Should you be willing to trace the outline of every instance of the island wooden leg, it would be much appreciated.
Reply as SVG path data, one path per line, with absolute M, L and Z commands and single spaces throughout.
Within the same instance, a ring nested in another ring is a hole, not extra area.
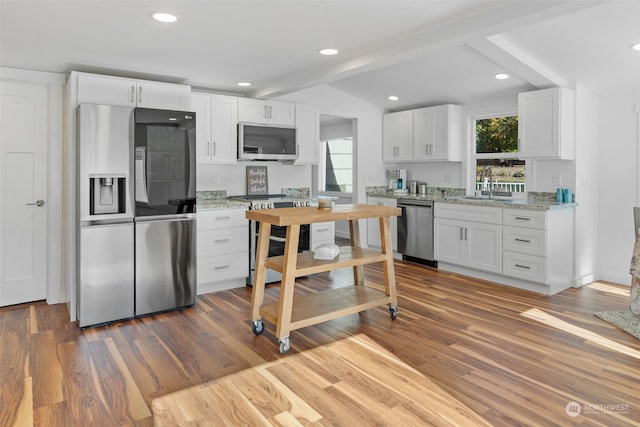
M 294 224 L 287 227 L 285 248 L 284 252 L 283 267 L 281 282 L 278 315 L 276 327 L 276 335 L 280 341 L 280 353 L 285 354 L 289 349 L 289 335 L 291 328 L 291 323 L 295 282 L 295 275 L 297 264 L 297 256 L 300 228 L 300 224 Z
M 349 220 L 349 224 L 351 244 L 352 248 L 360 248 L 360 239 L 359 224 L 358 220 Z M 365 284 L 364 283 L 363 265 L 353 266 L 354 284 L 359 285 Z
M 252 321 L 256 321 L 262 319 L 259 312 L 263 302 L 264 296 L 266 273 L 265 261 L 268 255 L 271 228 L 271 224 L 267 223 L 260 223 L 258 237 L 256 252 L 255 263 L 254 279 L 252 291 L 251 316 Z M 255 238 L 253 235 L 251 238 Z
M 383 264 L 383 270 L 386 294 L 390 297 L 390 307 L 397 307 L 397 300 L 395 276 L 392 241 L 390 219 L 389 217 L 380 217 L 379 222 L 380 228 L 382 253 L 386 254 L 386 258 Z

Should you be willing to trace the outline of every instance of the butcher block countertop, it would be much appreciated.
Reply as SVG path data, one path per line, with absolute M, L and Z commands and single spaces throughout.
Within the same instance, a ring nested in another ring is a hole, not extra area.
M 299 224 L 307 224 L 334 221 L 347 221 L 379 217 L 384 217 L 397 216 L 401 215 L 401 209 L 395 207 L 361 204 L 342 204 L 336 205 L 329 209 L 321 209 L 317 207 L 299 207 L 257 210 L 250 210 L 246 212 L 246 218 L 279 226 L 285 226 Z

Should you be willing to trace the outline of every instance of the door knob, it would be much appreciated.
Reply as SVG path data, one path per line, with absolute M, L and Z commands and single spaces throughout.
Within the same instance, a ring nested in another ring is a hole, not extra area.
M 44 200 L 42 200 L 40 199 L 33 203 L 29 203 L 25 204 L 28 205 L 26 206 L 33 205 L 40 207 L 44 205 L 45 204 Z

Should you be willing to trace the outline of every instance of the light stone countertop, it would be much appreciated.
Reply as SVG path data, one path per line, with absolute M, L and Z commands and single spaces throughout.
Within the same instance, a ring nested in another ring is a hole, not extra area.
M 214 200 L 198 200 L 196 207 L 196 212 L 199 212 L 217 209 L 245 208 L 249 207 L 249 203 L 236 200 L 222 199 L 216 199 Z
M 487 197 L 477 198 L 472 196 L 456 195 L 447 196 L 437 195 L 433 193 L 423 194 L 414 194 L 410 193 L 404 194 L 400 194 L 389 192 L 375 191 L 366 192 L 368 197 L 379 197 L 410 200 L 428 200 L 441 203 L 463 204 L 468 205 L 523 209 L 542 210 L 546 210 L 574 208 L 579 204 L 575 203 L 559 203 L 549 197 L 530 197 L 527 199 L 511 199 L 498 197 L 494 199 L 488 199 Z M 553 197 L 555 200 L 555 193 Z

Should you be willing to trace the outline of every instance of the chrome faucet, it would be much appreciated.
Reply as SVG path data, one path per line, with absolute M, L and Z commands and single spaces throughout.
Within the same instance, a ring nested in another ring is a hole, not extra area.
M 489 195 L 489 199 L 493 199 L 494 198 L 493 189 L 493 182 L 492 171 L 491 167 L 487 166 L 484 166 L 481 172 L 479 180 L 482 183 L 485 176 L 485 172 L 488 171 L 489 175 L 489 192 L 488 190 Z

